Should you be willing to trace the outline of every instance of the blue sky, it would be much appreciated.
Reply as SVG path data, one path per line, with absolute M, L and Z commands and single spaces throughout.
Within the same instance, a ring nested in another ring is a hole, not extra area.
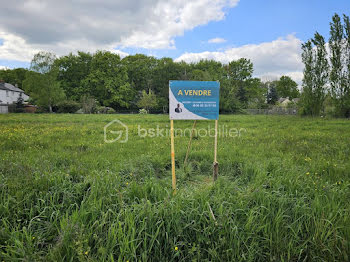
M 214 51 L 222 49 L 250 44 L 258 44 L 264 42 L 269 42 L 286 35 L 294 33 L 296 37 L 304 41 L 308 40 L 317 31 L 323 35 L 327 40 L 329 36 L 329 24 L 334 13 L 343 14 L 344 10 L 348 10 L 347 15 L 350 15 L 350 0 L 278 0 L 263 1 L 261 0 L 241 0 L 236 7 L 227 10 L 226 18 L 221 21 L 214 21 L 202 26 L 198 26 L 192 30 L 188 31 L 183 35 L 175 38 L 176 46 L 176 50 L 169 49 L 161 50 L 151 50 L 139 48 L 124 48 L 122 50 L 131 54 L 138 53 L 149 53 L 159 57 L 166 56 L 176 58 L 185 52 L 195 52 Z M 209 44 L 206 40 L 218 37 L 228 40 L 224 43 L 216 44 Z
M 128 54 L 142 53 L 159 57 L 167 56 L 179 61 L 195 62 L 201 59 L 215 59 L 225 63 L 233 59 L 237 59 L 241 54 L 251 59 L 256 66 L 256 75 L 276 77 L 282 74 L 289 74 L 300 82 L 302 67 L 300 56 L 300 45 L 317 31 L 328 39 L 330 20 L 335 12 L 350 15 L 350 0 L 268 0 L 264 1 L 258 0 L 194 0 L 190 1 L 178 0 L 141 0 L 136 4 L 119 1 L 112 5 L 109 2 L 105 9 L 103 1 L 93 1 L 82 8 L 64 0 L 57 7 L 54 1 L 45 4 L 38 0 L 23 1 L 26 10 L 6 1 L 4 12 L 7 16 L 0 16 L 0 67 L 28 67 L 33 54 L 40 50 L 52 51 L 61 56 L 79 50 L 93 52 L 99 49 L 111 50 L 124 56 Z M 76 14 L 74 19 L 69 17 L 69 12 Z M 209 43 L 208 40 L 218 38 L 215 43 Z M 289 63 L 282 60 L 284 56 Z M 47 15 L 40 17 L 41 12 Z

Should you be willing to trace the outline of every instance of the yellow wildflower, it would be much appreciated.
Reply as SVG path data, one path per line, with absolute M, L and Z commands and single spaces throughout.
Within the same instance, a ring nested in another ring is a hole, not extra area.
M 175 250 L 176 251 L 178 251 L 178 247 L 176 245 Z

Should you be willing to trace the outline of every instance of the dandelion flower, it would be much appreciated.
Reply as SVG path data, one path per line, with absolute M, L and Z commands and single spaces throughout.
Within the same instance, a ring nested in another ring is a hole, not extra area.
M 85 255 L 88 255 L 88 251 L 87 252 L 86 250 Z
M 126 186 L 127 185 L 130 183 L 126 182 Z
M 178 247 L 176 245 L 175 250 L 176 251 L 178 251 Z

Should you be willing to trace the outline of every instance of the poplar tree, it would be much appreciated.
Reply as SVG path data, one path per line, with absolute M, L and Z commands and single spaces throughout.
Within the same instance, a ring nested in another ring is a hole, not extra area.
M 302 96 L 301 98 L 301 102 L 303 106 L 303 111 L 302 113 L 306 115 L 311 115 L 312 111 L 312 93 L 314 83 L 313 76 L 313 53 L 312 44 L 311 40 L 308 40 L 308 41 L 302 44 L 302 60 L 304 64 L 304 70 L 303 75 L 304 75 L 302 84 L 303 88 Z
M 314 85 L 313 94 L 315 101 L 312 110 L 312 115 L 319 115 L 323 107 L 323 103 L 325 99 L 326 91 L 326 85 L 328 81 L 329 73 L 329 66 L 327 58 L 327 54 L 324 37 L 317 32 L 316 31 L 314 38 L 312 41 L 315 47 L 314 51 L 314 68 L 313 72 L 314 76 Z
M 317 32 L 316 32 L 313 39 L 308 41 L 302 45 L 302 60 L 305 66 L 304 70 L 303 89 L 302 101 L 303 107 L 303 113 L 315 116 L 319 115 L 323 107 L 323 103 L 325 99 L 326 93 L 326 85 L 328 80 L 329 72 L 328 74 L 329 67 L 327 59 L 327 54 L 324 37 Z
M 343 115 L 345 103 L 346 80 L 345 75 L 346 74 L 345 53 L 344 33 L 343 26 L 341 22 L 341 19 L 338 14 L 335 14 L 332 19 L 332 21 L 330 24 L 330 37 L 329 41 L 330 55 L 330 81 L 331 93 L 336 109 L 338 115 Z
M 345 72 L 344 76 L 345 80 L 344 79 L 345 84 L 344 93 L 344 98 L 345 113 L 344 111 L 345 116 L 349 118 L 350 116 L 350 21 L 349 16 L 344 15 L 344 21 L 345 41 L 344 55 L 345 59 Z

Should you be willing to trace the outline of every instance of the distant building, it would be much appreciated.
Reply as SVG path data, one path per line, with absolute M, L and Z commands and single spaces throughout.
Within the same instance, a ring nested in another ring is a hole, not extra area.
M 29 96 L 25 94 L 23 90 L 19 89 L 18 87 L 0 80 L 0 113 L 8 113 L 8 105 L 12 104 L 17 102 L 19 97 L 23 98 L 23 101 L 27 101 L 29 98 Z
M 301 98 L 295 98 L 291 100 L 293 101 L 291 102 L 295 103 L 299 103 L 300 99 Z
M 280 103 L 281 106 L 286 107 L 291 103 L 293 102 L 288 99 L 290 98 L 287 98 L 285 99 L 281 102 Z

